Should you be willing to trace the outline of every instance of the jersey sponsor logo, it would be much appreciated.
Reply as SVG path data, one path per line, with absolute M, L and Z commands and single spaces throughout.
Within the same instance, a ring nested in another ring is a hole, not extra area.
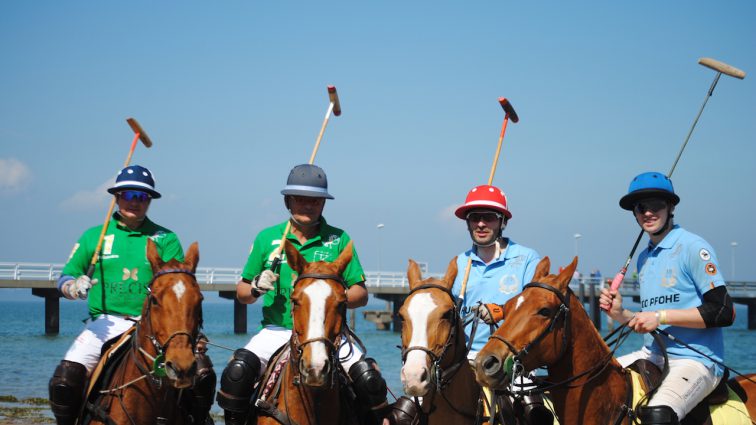
M 520 291 L 520 286 L 518 278 L 515 275 L 511 274 L 510 275 L 506 275 L 501 278 L 499 282 L 499 292 L 506 294 L 514 294 Z
M 327 251 L 320 251 L 318 250 L 313 253 L 313 261 L 328 261 L 330 257 L 329 252 Z
M 677 282 L 676 274 L 675 273 L 673 269 L 667 269 L 665 274 L 666 275 L 661 278 L 661 286 L 666 288 L 670 288 L 675 286 Z
M 713 276 L 717 274 L 717 268 L 715 264 L 710 262 L 706 264 L 705 269 L 706 273 Z
M 167 233 L 162 230 L 158 230 L 149 238 L 156 242 L 162 237 L 166 235 Z
M 329 247 L 340 242 L 340 237 L 337 235 L 332 234 L 328 236 L 326 241 L 323 242 L 324 246 Z
M 80 245 L 79 243 L 76 243 L 73 248 L 69 255 L 67 262 L 71 260 L 75 253 L 78 249 Z
M 136 281 L 126 281 L 122 282 L 111 282 L 107 284 L 108 293 L 113 296 L 120 295 L 137 295 L 135 294 L 143 295 L 147 294 L 145 286 Z
M 699 257 L 704 261 L 708 261 L 711 259 L 711 255 L 709 251 L 704 248 L 702 248 L 699 252 Z
M 135 269 L 130 270 L 127 268 L 123 268 L 123 273 L 122 280 L 126 281 L 126 280 L 130 279 L 136 281 L 138 280 L 138 268 L 133 268 Z
M 641 300 L 641 306 L 643 309 L 658 305 L 670 304 L 671 303 L 676 303 L 680 301 L 680 296 L 679 292 L 674 294 L 657 296 Z

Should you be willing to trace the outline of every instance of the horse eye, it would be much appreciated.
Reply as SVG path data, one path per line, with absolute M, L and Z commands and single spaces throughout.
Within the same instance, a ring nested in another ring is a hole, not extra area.
M 448 310 L 443 314 L 442 318 L 445 320 L 450 321 L 453 317 L 454 311 L 452 310 Z
M 157 298 L 153 297 L 150 297 L 151 303 L 151 304 L 155 306 L 159 306 L 159 304 Z
M 543 308 L 539 310 L 538 314 L 545 317 L 550 317 L 551 315 L 551 310 L 548 308 Z

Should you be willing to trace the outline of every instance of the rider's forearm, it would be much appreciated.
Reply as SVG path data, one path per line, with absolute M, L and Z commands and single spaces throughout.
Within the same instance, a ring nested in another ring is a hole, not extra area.
M 347 298 L 347 307 L 352 309 L 361 307 L 367 304 L 368 298 L 368 292 L 362 281 L 349 287 L 346 292 Z
M 251 282 L 249 282 L 244 279 L 240 279 L 237 283 L 236 288 L 236 296 L 238 301 L 243 304 L 251 304 L 255 302 L 258 298 L 253 294 Z
M 697 328 L 701 329 L 707 327 L 698 309 L 696 308 L 690 308 L 688 309 L 667 309 L 658 311 L 661 325 L 670 325 L 689 328 Z

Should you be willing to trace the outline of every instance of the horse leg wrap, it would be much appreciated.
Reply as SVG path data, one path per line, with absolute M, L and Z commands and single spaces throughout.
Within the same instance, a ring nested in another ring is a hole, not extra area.
M 51 409 L 59 425 L 73 425 L 76 421 L 80 413 L 84 396 L 84 390 L 87 377 L 87 371 L 84 365 L 73 361 L 62 360 L 56 368 L 54 374 L 49 383 L 49 392 Z
M 534 395 L 524 396 L 521 401 L 524 417 L 528 424 L 537 425 L 553 424 L 554 417 L 552 413 L 545 404 L 542 394 Z
M 214 399 L 217 378 L 213 369 L 213 365 L 209 357 L 205 353 L 200 353 L 195 356 L 197 363 L 197 374 L 191 392 L 192 397 L 190 411 L 195 424 L 205 424 L 208 416 L 209 411 L 213 403 Z
M 367 358 L 352 365 L 349 370 L 348 373 L 353 383 L 355 392 L 358 400 L 369 408 L 377 420 L 382 420 L 383 416 L 388 413 L 389 406 L 386 398 L 387 392 L 387 386 L 378 369 L 375 360 L 371 358 Z
M 660 405 L 658 406 L 643 406 L 638 409 L 637 415 L 642 425 L 679 425 L 679 421 L 676 412 L 671 407 Z
M 230 425 L 244 424 L 246 421 L 251 399 L 254 389 L 254 385 L 260 373 L 261 365 L 258 356 L 248 350 L 242 348 L 235 351 L 233 357 L 224 370 L 221 377 L 221 386 L 217 396 L 218 405 L 224 409 L 225 424 Z
M 387 417 L 391 425 L 411 425 L 415 424 L 419 417 L 418 405 L 410 398 L 406 396 L 402 396 L 391 405 L 391 410 Z

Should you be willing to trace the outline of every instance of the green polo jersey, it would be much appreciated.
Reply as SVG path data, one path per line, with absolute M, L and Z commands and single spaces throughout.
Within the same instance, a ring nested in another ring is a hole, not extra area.
M 154 223 L 147 218 L 138 229 L 132 230 L 120 223 L 119 213 L 114 213 L 104 237 L 99 261 L 97 262 L 92 278 L 99 280 L 98 284 L 93 285 L 88 295 L 89 314 L 94 318 L 104 313 L 128 316 L 139 316 L 147 293 L 147 287 L 152 277 L 152 270 L 146 255 L 147 238 L 154 240 L 161 258 L 165 261 L 173 259 L 183 262 L 183 250 L 176 234 L 169 230 Z M 87 229 L 75 245 L 61 274 L 75 278 L 86 273 L 95 250 L 102 229 L 102 225 Z
M 290 297 L 293 282 L 298 275 L 289 267 L 284 253 L 275 290 L 269 291 L 262 298 L 263 302 L 262 313 L 263 311 L 262 327 L 269 325 L 274 325 L 292 329 L 292 323 Z M 351 239 L 345 231 L 331 226 L 321 216 L 319 234 L 302 244 L 290 232 L 287 236 L 287 240 L 292 243 L 308 262 L 321 261 L 334 262 Z M 245 279 L 252 280 L 264 270 L 269 269 L 274 258 L 274 252 L 279 247 L 287 221 L 265 229 L 257 235 L 242 274 Z M 342 274 L 345 284 L 351 286 L 365 280 L 364 273 L 355 249 L 351 261 Z

